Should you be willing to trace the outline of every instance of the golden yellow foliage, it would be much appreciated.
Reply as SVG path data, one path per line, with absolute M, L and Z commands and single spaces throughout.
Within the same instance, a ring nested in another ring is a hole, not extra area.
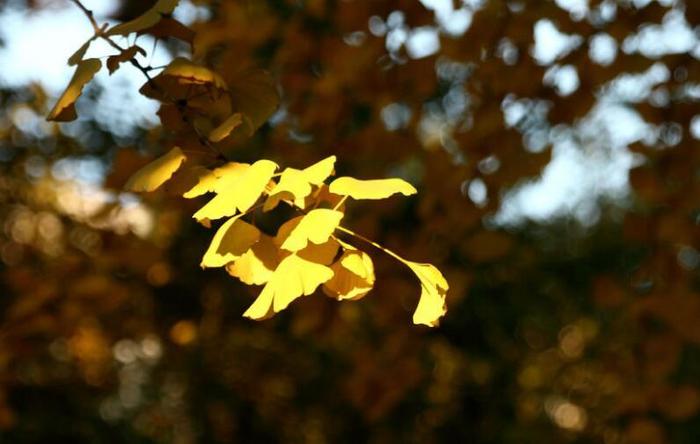
M 134 174 L 125 185 L 125 189 L 136 192 L 148 192 L 153 191 L 158 188 L 164 183 L 171 178 L 173 174 L 179 169 L 181 165 L 187 158 L 178 147 L 174 147 L 171 151 L 143 167 Z
M 216 233 L 211 243 L 200 264 L 202 268 L 213 267 L 221 267 L 237 259 L 251 248 L 260 239 L 260 231 L 252 225 L 244 221 L 240 220 L 240 214 L 231 218 L 222 225 Z
M 84 87 L 94 76 L 100 69 L 102 65 L 101 60 L 94 58 L 78 61 L 76 70 L 68 86 L 55 105 L 47 117 L 48 120 L 59 121 L 68 121 L 75 120 L 77 116 L 75 109 L 75 102 L 81 94 Z
M 140 16 L 128 22 L 122 23 L 107 30 L 105 34 L 108 36 L 125 35 L 135 32 L 141 31 L 158 23 L 164 15 L 168 15 L 171 14 L 179 2 L 179 0 L 158 0 L 153 6 Z
M 330 192 L 338 195 L 351 197 L 356 200 L 363 199 L 383 199 L 391 196 L 394 194 L 400 193 L 406 196 L 414 194 L 418 191 L 412 185 L 405 181 L 397 178 L 373 180 L 360 180 L 350 177 L 341 177 L 334 180 L 329 187 Z
M 232 215 L 237 211 L 246 212 L 260 197 L 272 176 L 278 165 L 271 161 L 263 159 L 256 162 L 239 175 L 235 174 L 231 177 L 225 175 L 218 179 L 215 186 L 217 195 L 192 216 L 198 220 L 208 219 L 213 220 Z
M 273 314 L 285 309 L 290 303 L 299 297 L 312 294 L 319 286 L 333 277 L 333 271 L 327 266 L 312 262 L 293 254 L 283 259 L 272 275 L 255 302 L 245 311 L 244 316 L 256 320 L 268 318 Z
M 312 191 L 312 186 L 320 186 L 333 173 L 336 156 L 330 156 L 303 170 L 291 168 L 287 168 L 283 171 L 279 181 L 271 191 L 263 209 L 268 211 L 276 207 L 281 200 L 288 200 L 293 201 L 296 206 L 300 208 L 305 208 L 305 199 Z
M 326 243 L 339 224 L 343 216 L 342 212 L 329 209 L 315 209 L 303 216 L 300 216 L 290 220 L 280 227 L 276 238 L 276 242 L 281 245 L 281 248 L 292 252 L 298 251 L 306 247 L 309 241 L 315 244 L 319 244 Z
M 208 137 L 211 142 L 218 142 L 229 136 L 231 132 L 243 123 L 243 117 L 241 113 L 235 113 L 229 117 L 217 127 L 210 132 Z
M 334 273 L 334 277 L 323 285 L 323 290 L 330 296 L 338 300 L 357 300 L 363 297 L 373 288 L 375 280 L 374 267 L 371 258 L 364 252 L 356 249 L 347 244 L 343 244 L 345 251 L 339 260 L 330 267 Z
M 437 268 L 430 264 L 424 263 L 418 263 L 405 260 L 401 260 L 415 273 L 419 280 L 421 285 L 421 294 L 419 302 L 413 316 L 413 322 L 416 324 L 423 324 L 432 327 L 437 326 L 440 319 L 447 311 L 445 298 L 449 285 L 444 277 Z

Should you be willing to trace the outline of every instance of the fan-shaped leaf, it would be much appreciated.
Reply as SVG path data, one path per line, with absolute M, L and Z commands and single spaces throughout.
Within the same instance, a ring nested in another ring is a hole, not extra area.
M 213 267 L 221 267 L 237 259 L 247 252 L 260 238 L 260 231 L 252 225 L 244 221 L 240 220 L 240 215 L 233 217 L 223 224 L 216 233 L 211 243 L 200 264 L 202 268 Z
M 160 74 L 149 81 L 139 91 L 148 97 L 161 101 L 168 102 L 174 99 L 187 99 L 196 97 L 213 96 L 228 89 L 224 80 L 218 74 L 203 66 L 198 65 L 187 59 L 179 57 L 174 59 Z
M 75 102 L 81 94 L 84 87 L 94 76 L 100 69 L 102 65 L 100 59 L 91 58 L 79 62 L 75 72 L 67 88 L 57 102 L 49 114 L 47 120 L 54 121 L 68 121 L 75 120 L 77 116 L 75 109 Z
M 329 209 L 315 209 L 305 215 L 294 218 L 282 225 L 278 231 L 276 242 L 281 245 L 281 248 L 293 252 L 298 251 L 306 247 L 309 241 L 315 244 L 319 244 L 326 243 L 339 224 L 343 216 L 342 212 Z
M 95 38 L 94 36 L 88 40 L 73 54 L 69 57 L 68 62 L 68 66 L 72 66 L 76 65 L 82 61 L 84 56 Z
M 373 287 L 375 280 L 374 268 L 373 263 L 369 255 L 362 251 L 350 247 L 346 250 L 338 261 L 331 266 L 334 273 L 333 278 L 325 283 L 323 288 L 328 295 L 340 300 L 356 300 L 365 296 Z
M 243 315 L 252 319 L 264 319 L 284 309 L 293 301 L 299 297 L 312 294 L 319 286 L 333 277 L 333 271 L 327 266 L 309 261 L 293 254 L 282 260 L 256 300 Z
M 210 141 L 215 143 L 220 141 L 229 136 L 232 131 L 238 127 L 243 123 L 243 117 L 241 113 L 235 113 L 229 117 L 217 127 L 210 132 L 208 137 Z
M 230 275 L 238 278 L 243 282 L 249 285 L 262 285 L 268 282 L 280 262 L 279 250 L 272 237 L 266 235 L 261 232 L 258 242 L 252 245 L 251 248 L 234 261 L 226 266 L 226 270 Z
M 423 324 L 432 327 L 437 326 L 440 318 L 447 312 L 445 298 L 449 286 L 446 280 L 439 270 L 431 264 L 411 262 L 412 261 L 402 260 L 416 275 L 420 281 L 421 285 L 421 294 L 419 302 L 413 316 L 413 322 L 416 324 Z
M 230 162 L 205 174 L 200 177 L 197 184 L 185 193 L 182 196 L 186 198 L 192 198 L 200 196 L 208 192 L 212 192 L 216 191 L 216 185 L 219 179 L 224 176 L 231 177 L 241 175 L 251 165 L 246 163 Z
M 351 197 L 354 199 L 383 199 L 389 197 L 394 194 L 400 193 L 407 196 L 417 192 L 413 186 L 404 180 L 396 178 L 373 180 L 360 180 L 350 177 L 340 177 L 332 182 L 329 187 L 329 191 L 334 194 Z
M 133 45 L 120 53 L 116 55 L 110 56 L 107 60 L 107 67 L 110 75 L 119 68 L 120 64 L 128 61 L 134 58 L 138 52 L 142 54 L 142 55 L 146 55 L 146 53 L 143 49 L 136 45 Z
M 320 186 L 333 172 L 336 156 L 330 156 L 303 170 L 291 168 L 286 168 L 283 172 L 278 183 L 272 190 L 268 199 L 265 203 L 264 210 L 268 211 L 274 208 L 281 200 L 286 199 L 293 201 L 296 206 L 300 208 L 305 208 L 305 199 L 312 191 L 312 186 Z
M 135 32 L 141 31 L 157 24 L 165 13 L 165 15 L 171 14 L 180 0 L 158 0 L 153 6 L 140 16 L 132 20 L 115 26 L 105 32 L 105 36 L 126 35 Z
M 243 113 L 248 129 L 249 135 L 254 133 L 268 118 L 276 109 L 279 102 L 279 96 L 273 79 L 266 71 L 255 69 L 239 73 L 230 83 L 230 91 L 232 100 L 236 107 L 236 111 Z
M 215 190 L 218 194 L 196 213 L 193 217 L 198 220 L 207 219 L 214 220 L 222 217 L 234 215 L 236 211 L 245 212 L 256 202 L 265 189 L 278 165 L 269 160 L 262 159 L 249 166 L 240 174 L 225 174 L 216 181 Z
M 178 170 L 182 163 L 185 161 L 186 157 L 178 147 L 174 147 L 171 151 L 143 167 L 134 174 L 129 180 L 125 186 L 126 190 L 137 192 L 148 192 L 153 191 L 159 187 L 169 179 L 170 179 L 174 172 Z

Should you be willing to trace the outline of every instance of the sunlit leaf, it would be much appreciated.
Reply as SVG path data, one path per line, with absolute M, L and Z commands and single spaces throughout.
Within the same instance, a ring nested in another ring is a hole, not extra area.
M 100 59 L 91 58 L 79 62 L 75 72 L 67 88 L 57 102 L 49 114 L 47 120 L 54 121 L 68 121 L 75 120 L 77 116 L 75 109 L 75 102 L 81 94 L 84 87 L 94 76 L 100 69 L 102 65 Z
M 373 288 L 375 280 L 374 268 L 373 263 L 369 255 L 346 244 L 342 244 L 346 248 L 340 259 L 331 266 L 334 273 L 333 278 L 324 284 L 324 291 L 330 296 L 340 300 L 356 300 L 362 298 Z
M 73 54 L 69 57 L 68 62 L 68 66 L 72 66 L 76 65 L 82 61 L 84 56 L 86 53 L 95 37 L 93 37 L 88 40 Z
M 242 124 L 243 120 L 243 116 L 239 113 L 235 113 L 228 118 L 217 127 L 210 132 L 208 137 L 211 142 L 218 142 L 229 136 L 232 131 Z
M 419 279 L 421 286 L 421 294 L 419 302 L 413 316 L 413 322 L 416 324 L 423 324 L 432 327 L 437 326 L 440 318 L 447 312 L 445 298 L 449 286 L 446 280 L 439 270 L 431 264 L 414 262 L 401 259 L 401 261 L 411 269 Z
M 214 220 L 222 217 L 235 215 L 236 211 L 245 212 L 256 202 L 263 192 L 272 176 L 277 168 L 277 164 L 271 161 L 263 159 L 253 164 L 240 174 L 224 175 L 218 179 L 215 186 L 217 195 L 192 216 L 197 220 L 206 219 Z
M 185 161 L 186 157 L 178 147 L 174 147 L 171 151 L 143 167 L 134 174 L 125 185 L 125 189 L 136 192 L 148 192 L 153 191 L 159 187 L 169 179 L 170 179 L 174 172 L 178 170 L 182 163 Z
M 271 190 L 270 195 L 264 206 L 265 211 L 272 209 L 282 200 L 286 199 L 294 202 L 295 205 L 300 208 L 305 208 L 305 199 L 312 191 L 312 185 L 320 186 L 333 172 L 336 156 L 331 156 L 303 170 L 291 168 L 286 168 L 282 173 L 279 181 L 275 187 Z
M 336 257 L 340 244 L 335 238 L 331 237 L 325 242 L 320 244 L 310 243 L 304 248 L 298 251 L 293 253 L 302 258 L 315 263 L 326 265 L 330 265 Z M 280 251 L 282 257 L 287 257 L 284 255 L 292 254 L 285 250 Z
M 135 32 L 141 31 L 153 26 L 161 20 L 162 16 L 171 14 L 180 0 L 158 0 L 154 5 L 143 14 L 135 19 L 115 26 L 105 32 L 105 36 L 126 35 Z
M 234 261 L 226 266 L 226 269 L 229 274 L 239 279 L 243 282 L 249 285 L 262 285 L 268 282 L 274 271 L 278 266 L 280 261 L 279 250 L 272 237 L 266 235 L 261 232 L 258 242 L 252 245 L 251 248 Z
M 408 196 L 417 193 L 416 189 L 409 183 L 401 179 L 396 178 L 372 180 L 360 180 L 350 177 L 341 177 L 336 179 L 330 184 L 329 189 L 331 193 L 343 196 L 348 196 L 354 199 L 383 199 L 398 193 Z
M 326 242 L 338 226 L 343 217 L 343 213 L 339 211 L 328 209 L 315 209 L 305 215 L 294 218 L 282 225 L 279 230 L 275 241 L 281 244 L 281 248 L 292 252 L 301 250 L 307 246 L 308 242 L 319 244 Z
M 257 228 L 240 219 L 240 214 L 231 218 L 222 225 L 216 233 L 211 243 L 200 264 L 201 268 L 214 267 L 221 267 L 237 259 L 245 253 L 259 240 L 261 233 Z
M 243 315 L 252 319 L 264 319 L 284 309 L 293 301 L 299 297 L 312 294 L 319 286 L 333 277 L 333 271 L 327 266 L 309 261 L 293 254 L 282 260 L 256 300 Z
M 128 61 L 134 58 L 138 52 L 142 54 L 142 55 L 146 55 L 146 53 L 143 49 L 136 45 L 133 45 L 120 53 L 116 55 L 108 57 L 106 64 L 110 75 L 119 68 L 120 64 Z
M 274 80 L 267 72 L 257 69 L 241 72 L 230 82 L 230 92 L 232 100 L 236 107 L 236 111 L 243 113 L 248 129 L 249 134 L 254 133 L 269 117 L 277 108 L 279 101 L 279 97 Z
M 148 97 L 165 102 L 170 102 L 175 99 L 179 100 L 193 98 L 198 98 L 206 103 L 210 103 L 221 95 L 228 87 L 220 75 L 207 68 L 182 57 L 177 57 L 159 74 L 151 80 L 145 83 L 140 92 Z
M 176 38 L 192 45 L 195 34 L 193 30 L 176 20 L 170 17 L 163 17 L 154 25 L 145 29 L 138 31 L 138 35 L 148 34 L 157 38 Z
M 235 176 L 239 176 L 250 167 L 250 164 L 244 163 L 230 162 L 220 167 L 215 169 L 201 176 L 197 184 L 185 193 L 182 196 L 186 198 L 192 198 L 200 196 L 208 192 L 212 192 L 216 191 L 217 183 L 221 177 L 226 176 L 229 180 Z

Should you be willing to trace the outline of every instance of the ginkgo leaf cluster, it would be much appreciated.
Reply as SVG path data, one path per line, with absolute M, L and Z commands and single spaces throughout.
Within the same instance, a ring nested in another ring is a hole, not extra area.
M 229 161 L 223 152 L 240 137 L 252 134 L 277 107 L 278 97 L 271 77 L 261 71 L 249 70 L 227 81 L 214 70 L 183 57 L 176 57 L 154 78 L 135 58 L 145 51 L 135 44 L 123 49 L 113 41 L 114 37 L 151 32 L 158 36 L 191 39 L 186 27 L 169 17 L 178 2 L 174 0 L 160 0 L 140 17 L 105 30 L 94 23 L 95 33 L 68 61 L 77 66 L 75 76 L 47 118 L 60 121 L 76 119 L 75 103 L 84 87 L 103 66 L 99 59 L 83 59 L 92 41 L 98 38 L 106 39 L 119 53 L 109 57 L 107 63 L 110 74 L 128 62 L 142 70 L 148 79 L 139 92 L 162 103 L 158 114 L 164 127 L 172 133 L 171 150 L 135 172 L 124 188 L 134 192 L 152 192 L 169 182 L 177 184 L 169 188 L 188 199 L 206 196 L 208 200 L 192 216 L 206 226 L 222 220 L 201 260 L 202 268 L 225 268 L 229 274 L 246 284 L 263 286 L 258 296 L 243 315 L 252 319 L 265 319 L 283 310 L 300 297 L 313 295 L 321 286 L 325 294 L 340 301 L 356 300 L 363 297 L 373 288 L 375 281 L 374 265 L 370 256 L 356 246 L 337 237 L 341 233 L 367 242 L 400 261 L 415 273 L 421 285 L 421 295 L 413 317 L 414 323 L 435 326 L 446 311 L 447 281 L 433 265 L 412 262 L 342 226 L 346 200 L 382 200 L 397 194 L 408 196 L 418 192 L 410 183 L 398 178 L 367 180 L 345 177 L 334 178 L 336 157 L 332 155 L 304 169 L 288 168 L 281 170 L 277 163 L 267 159 L 246 163 Z M 292 207 L 297 214 L 280 225 L 275 233 L 265 233 L 253 222 L 281 205 Z

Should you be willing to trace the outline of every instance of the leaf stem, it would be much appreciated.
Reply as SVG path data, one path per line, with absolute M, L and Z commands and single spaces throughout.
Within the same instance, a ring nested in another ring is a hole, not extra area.
M 405 264 L 406 260 L 401 257 L 397 254 L 374 241 L 368 238 L 349 229 L 342 226 L 338 226 L 337 229 L 345 233 L 363 241 L 369 244 L 391 256 L 397 260 Z

